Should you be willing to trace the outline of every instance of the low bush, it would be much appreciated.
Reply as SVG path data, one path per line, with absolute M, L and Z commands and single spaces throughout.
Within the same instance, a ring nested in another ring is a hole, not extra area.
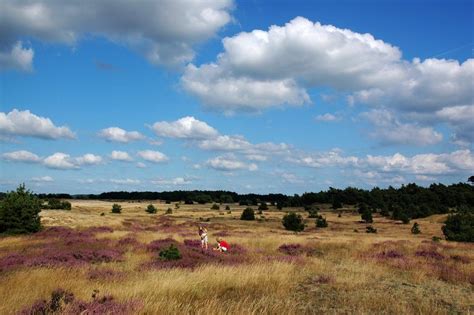
M 263 211 L 267 210 L 269 209 L 267 204 L 264 202 L 263 202 L 259 205 L 258 210 Z
M 372 226 L 367 226 L 366 229 L 366 233 L 377 233 L 377 229 Z
M 366 222 L 367 223 L 372 223 L 373 221 L 372 215 L 372 211 L 368 208 L 366 206 L 361 215 L 362 220 Z
M 282 223 L 286 230 L 289 230 L 297 232 L 303 231 L 305 227 L 302 216 L 294 212 L 290 212 L 283 217 L 282 222 Z
M 230 206 L 228 205 L 226 205 L 225 210 L 228 210 L 226 211 L 230 210 Z
M 245 209 L 244 209 L 241 215 L 241 220 L 245 220 L 249 221 L 251 220 L 255 220 L 255 214 L 253 209 L 249 207 Z
M 174 211 L 170 208 L 168 208 L 165 213 L 166 214 L 172 214 L 173 212 Z
M 211 207 L 211 210 L 220 210 L 220 206 L 218 204 L 214 203 Z
M 179 250 L 174 244 L 170 244 L 170 246 L 166 249 L 164 249 L 159 252 L 159 256 L 161 259 L 169 261 L 170 260 L 177 260 L 182 258 L 181 254 Z
M 328 224 L 326 219 L 320 215 L 316 220 L 316 227 L 320 228 L 324 228 L 328 227 Z
M 419 224 L 416 222 L 415 222 L 412 227 L 411 229 L 411 233 L 414 234 L 420 234 L 421 232 L 420 227 L 419 229 Z
M 150 204 L 149 204 L 146 209 L 146 212 L 152 214 L 153 214 L 157 213 L 157 209 L 154 205 Z
M 120 214 L 122 210 L 122 209 L 121 205 L 117 204 L 113 204 L 111 212 L 116 214 Z
M 453 241 L 466 242 L 474 242 L 474 214 L 471 209 L 471 211 L 462 211 L 448 216 L 444 226 L 443 225 L 442 230 L 447 240 Z

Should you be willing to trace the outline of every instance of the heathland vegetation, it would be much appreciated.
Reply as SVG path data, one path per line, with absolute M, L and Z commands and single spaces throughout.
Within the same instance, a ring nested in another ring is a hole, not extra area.
M 473 185 L 457 184 L 439 189 L 439 184 L 424 188 L 416 186 L 370 191 L 349 189 L 280 197 L 274 200 L 268 195 L 240 195 L 228 192 L 180 192 L 183 200 L 141 198 L 137 200 L 114 198 L 104 200 L 77 198 L 61 199 L 64 195 L 36 195 L 22 186 L 3 195 L 0 203 L 0 314 L 156 314 L 244 314 L 380 313 L 392 314 L 413 313 L 440 314 L 473 312 L 474 254 Z M 197 226 L 206 227 L 210 242 L 209 250 L 202 249 Z M 212 250 L 216 238 L 225 239 L 230 245 L 229 252 L 223 253 Z M 429 207 L 421 216 L 405 210 L 412 200 L 416 207 Z M 410 225 L 399 217 L 404 213 L 408 220 L 416 218 Z M 430 209 L 434 199 L 440 201 L 436 209 Z M 206 202 L 202 204 L 193 198 L 193 193 Z M 53 209 L 66 202 L 70 204 L 62 209 Z M 378 193 L 382 202 L 378 203 L 373 200 Z

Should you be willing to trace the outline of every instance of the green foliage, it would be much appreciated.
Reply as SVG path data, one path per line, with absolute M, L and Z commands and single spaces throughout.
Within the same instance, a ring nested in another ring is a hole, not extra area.
M 411 229 L 411 233 L 414 234 L 420 234 L 421 232 L 419 225 L 417 222 L 415 222 L 412 227 Z
M 317 219 L 316 220 L 316 227 L 320 228 L 324 228 L 328 227 L 328 224 L 326 219 L 320 215 L 319 215 Z
M 117 204 L 113 204 L 111 212 L 116 214 L 120 214 L 122 210 L 122 209 L 121 205 Z
M 174 211 L 170 208 L 168 208 L 165 213 L 166 214 L 172 214 L 173 212 Z
M 194 204 L 193 200 L 189 199 L 187 199 L 183 202 L 187 205 L 193 205 Z
M 220 208 L 220 206 L 218 204 L 214 203 L 211 208 L 211 210 L 219 210 Z
M 282 223 L 286 230 L 290 230 L 296 232 L 303 231 L 305 227 L 302 216 L 294 212 L 290 212 L 283 217 L 282 222 Z
M 48 199 L 46 204 L 42 204 L 41 208 L 44 209 L 52 209 L 67 210 L 71 210 L 71 203 L 68 201 L 60 201 L 59 199 L 51 198 L 52 199 Z
M 171 201 L 170 200 L 166 200 L 165 203 L 167 204 L 171 204 Z
M 253 209 L 249 207 L 245 209 L 244 209 L 241 215 L 241 220 L 246 220 L 250 221 L 251 220 L 255 220 L 255 214 Z
M 153 214 L 157 213 L 157 209 L 154 205 L 150 204 L 149 204 L 146 209 L 145 211 L 148 213 Z
M 447 240 L 453 241 L 466 242 L 474 242 L 474 214 L 472 210 L 468 211 L 461 211 L 451 215 L 449 215 L 442 230 Z
M 367 204 L 363 203 L 361 203 L 358 208 L 358 213 L 361 214 L 362 214 L 368 210 L 369 210 Z
M 377 229 L 372 226 L 367 226 L 366 229 L 366 233 L 377 233 Z
M 338 198 L 334 198 L 332 202 L 332 209 L 336 210 L 337 209 L 342 208 L 342 204 L 340 200 Z
M 206 194 L 197 194 L 194 199 L 197 203 L 202 204 L 211 203 L 212 201 L 212 199 L 210 195 Z
M 283 208 L 283 207 L 282 203 L 278 203 L 276 207 L 277 207 L 278 210 L 282 210 Z
M 230 210 L 230 206 L 228 205 L 226 205 L 225 210 Z
M 219 201 L 222 203 L 233 203 L 234 201 L 231 195 L 227 194 L 223 194 L 219 197 Z
M 266 203 L 264 202 L 263 202 L 259 205 L 258 210 L 262 210 L 263 211 L 268 210 L 268 207 Z
M 432 239 L 433 242 L 440 242 L 441 240 L 441 238 L 437 236 L 433 236 Z
M 178 260 L 182 258 L 181 253 L 180 253 L 178 248 L 173 244 L 172 243 L 169 247 L 169 248 L 161 250 L 159 253 L 159 257 L 164 260 Z
M 372 215 L 372 211 L 368 208 L 367 207 L 362 211 L 364 211 L 361 215 L 362 220 L 363 220 L 367 223 L 372 223 L 373 221 Z
M 408 213 L 402 212 L 399 217 L 399 218 L 402 222 L 404 224 L 408 224 L 410 221 L 410 219 L 407 214 Z
M 24 183 L 18 187 L 16 191 L 12 191 L 5 194 L 4 198 L 0 202 L 0 233 L 6 233 L 13 234 L 38 232 L 41 228 L 41 223 L 39 214 L 41 210 L 41 201 L 28 190 L 26 189 Z
M 180 204 L 179 203 L 175 203 L 175 209 L 179 209 L 180 208 Z
M 308 218 L 318 218 L 318 211 L 316 210 L 311 210 L 310 209 Z

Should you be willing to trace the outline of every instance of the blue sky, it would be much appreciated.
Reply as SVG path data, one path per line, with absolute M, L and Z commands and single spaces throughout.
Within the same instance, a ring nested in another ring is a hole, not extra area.
M 464 181 L 474 172 L 473 142 L 474 138 L 474 78 L 472 1 L 143 1 L 98 1 L 85 4 L 79 1 L 39 1 L 0 1 L 0 191 L 11 190 L 23 181 L 36 192 L 94 193 L 113 190 L 225 189 L 240 192 L 270 192 L 297 193 L 350 186 L 366 188 L 415 182 L 424 186 L 434 182 L 450 183 Z

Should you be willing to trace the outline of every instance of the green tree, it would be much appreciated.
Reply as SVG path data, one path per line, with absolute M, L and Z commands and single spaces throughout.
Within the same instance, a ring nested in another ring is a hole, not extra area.
M 41 223 L 39 214 L 41 210 L 41 201 L 28 190 L 26 189 L 24 184 L 22 184 L 14 191 L 8 192 L 0 202 L 0 233 L 10 233 L 14 234 L 21 233 L 31 233 L 39 231 L 41 228 Z
M 373 221 L 372 215 L 372 211 L 370 209 L 366 207 L 364 211 L 361 215 L 362 220 L 363 220 L 367 223 L 372 223 Z
M 324 228 L 328 227 L 328 224 L 326 219 L 320 215 L 319 215 L 316 220 L 316 227 L 320 228 Z
M 157 213 L 157 209 L 154 205 L 150 204 L 149 204 L 146 209 L 145 211 L 148 213 L 153 214 Z
M 268 207 L 266 203 L 264 202 L 263 202 L 259 205 L 258 210 L 262 210 L 263 211 L 268 210 Z
M 421 232 L 420 227 L 419 229 L 419 224 L 416 222 L 415 222 L 412 227 L 411 229 L 411 233 L 414 234 L 420 234 Z
M 297 232 L 303 231 L 305 227 L 302 216 L 294 212 L 290 212 L 283 217 L 282 222 L 282 223 L 286 230 L 289 230 Z
M 122 207 L 118 204 L 113 204 L 111 212 L 116 214 L 120 214 L 122 210 Z
M 211 210 L 219 210 L 220 208 L 220 206 L 219 205 L 215 203 L 215 204 L 212 205 Z
M 447 240 L 453 241 L 468 242 L 474 242 L 474 214 L 471 209 L 471 212 L 466 211 L 462 211 L 448 216 L 444 226 L 443 225 L 442 230 Z
M 253 209 L 249 207 L 245 209 L 244 210 L 241 215 L 241 220 L 255 220 L 255 214 Z

